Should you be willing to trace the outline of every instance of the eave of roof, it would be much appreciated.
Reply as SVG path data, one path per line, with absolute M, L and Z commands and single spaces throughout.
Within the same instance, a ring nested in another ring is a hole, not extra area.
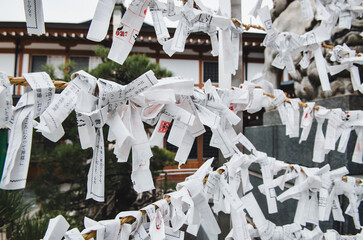
M 88 40 L 86 37 L 91 21 L 87 21 L 80 23 L 45 23 L 46 34 L 40 36 L 28 34 L 26 28 L 26 22 L 0 22 L 0 41 L 4 42 L 7 41 L 13 41 L 20 39 L 25 42 L 60 42 L 58 41 L 68 42 L 69 45 L 73 45 L 81 43 L 88 44 L 101 44 L 109 47 L 112 41 L 113 27 L 112 23 L 110 23 L 107 36 L 103 41 L 99 43 Z M 146 23 L 144 23 L 141 29 L 137 42 L 138 43 L 148 44 L 153 43 L 158 44 L 155 32 L 154 27 Z M 262 48 L 261 44 L 266 34 L 244 32 L 243 35 L 244 48 Z M 197 32 L 190 34 L 186 44 L 188 46 L 210 46 L 210 40 L 208 35 L 202 32 Z M 169 32 L 172 37 L 176 28 L 170 28 Z

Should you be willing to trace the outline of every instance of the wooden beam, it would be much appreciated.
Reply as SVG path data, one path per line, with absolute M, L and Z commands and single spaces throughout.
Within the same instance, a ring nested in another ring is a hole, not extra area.
M 172 58 L 173 59 L 179 59 L 192 60 L 196 60 L 198 59 L 198 55 L 182 54 L 174 54 Z M 217 59 L 216 57 L 210 56 L 203 56 L 203 60 L 205 60 L 216 61 Z M 172 59 L 168 55 L 164 53 L 160 53 L 159 58 L 162 59 Z M 145 54 L 149 57 L 155 58 L 157 57 L 155 53 L 147 53 Z M 134 52 L 133 54 L 135 54 Z
M 264 59 L 262 58 L 251 58 L 247 57 L 246 59 L 248 63 L 262 63 L 263 64 L 264 63 Z
M 197 149 L 198 153 L 197 158 L 198 156 L 198 161 L 202 161 L 203 159 L 203 135 L 202 135 L 198 137 L 197 138 Z
M 11 53 L 15 54 L 15 48 L 9 49 L 11 48 L 0 48 L 0 53 Z
M 67 65 L 69 64 L 70 58 L 70 47 L 68 46 L 66 46 L 65 53 L 65 63 L 67 67 L 64 69 L 64 74 L 69 71 L 69 67 Z
M 24 51 L 22 52 L 34 55 L 62 55 L 62 56 L 66 55 L 66 50 L 58 49 L 24 49 Z M 70 49 L 69 51 L 69 55 L 86 56 L 95 56 L 95 55 L 94 51 L 90 50 L 74 50 Z
M 23 47 L 20 47 L 20 50 L 18 62 L 19 62 L 18 67 L 18 76 L 22 76 L 23 59 L 23 56 L 24 54 L 21 49 Z M 16 94 L 19 95 L 21 95 L 21 90 L 22 86 L 17 86 L 16 90 Z
M 202 88 L 203 84 L 203 59 L 202 61 L 203 56 L 204 55 L 200 54 L 199 61 L 199 88 Z
M 23 57 L 24 53 L 22 52 L 20 52 L 19 54 L 19 58 L 18 62 L 19 60 L 18 69 L 18 76 L 22 76 L 23 61 Z
M 161 63 L 160 62 L 160 51 L 161 50 L 157 49 L 155 55 L 156 53 L 156 58 L 155 59 L 157 64 Z

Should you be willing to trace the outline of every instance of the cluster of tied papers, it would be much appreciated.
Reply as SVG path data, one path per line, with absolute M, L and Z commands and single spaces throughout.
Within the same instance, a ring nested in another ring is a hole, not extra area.
M 171 0 L 164 1 L 152 0 L 133 0 L 127 8 L 119 23 L 114 23 L 117 29 L 113 34 L 113 41 L 108 58 L 120 64 L 124 62 L 131 51 L 138 37 L 147 12 L 150 11 L 157 40 L 161 44 L 164 51 L 170 56 L 177 52 L 184 52 L 189 34 L 193 32 L 203 32 L 209 35 L 212 49 L 211 53 L 214 57 L 220 55 L 220 61 L 226 74 L 234 74 L 238 68 L 240 45 L 240 36 L 246 30 L 238 19 L 231 19 L 231 2 L 219 0 L 219 8 L 217 12 L 207 6 L 200 0 L 186 0 L 182 3 Z M 363 86 L 361 82 L 357 65 L 362 65 L 363 57 L 347 46 L 338 46 L 333 49 L 330 66 L 323 55 L 321 44 L 330 39 L 335 28 L 344 29 L 351 29 L 352 22 L 363 15 L 363 7 L 360 0 L 342 1 L 337 0 L 329 1 L 317 0 L 313 1 L 305 0 L 300 0 L 301 18 L 302 22 L 310 22 L 314 20 L 320 22 L 314 29 L 301 35 L 293 32 L 280 32 L 273 24 L 268 6 L 261 8 L 262 0 L 259 0 L 249 14 L 254 17 L 259 17 L 267 34 L 262 45 L 270 48 L 277 53 L 271 65 L 280 69 L 286 68 L 287 72 L 291 74 L 295 73 L 295 64 L 293 60 L 297 55 L 303 55 L 299 65 L 302 69 L 306 69 L 314 57 L 321 85 L 323 91 L 331 91 L 329 79 L 329 74 L 332 76 L 346 69 L 350 72 L 353 90 L 363 92 Z M 110 20 L 117 0 L 99 0 L 87 36 L 89 40 L 100 42 L 105 38 L 108 32 Z M 24 6 L 26 15 L 28 34 L 45 34 L 42 0 L 24 0 Z M 172 38 L 170 35 L 165 19 L 179 23 Z
M 225 45 L 231 47 L 225 49 L 235 57 L 225 59 L 231 64 L 230 73 L 234 72 L 238 63 L 239 36 L 242 31 L 240 27 L 233 24 L 227 9 L 228 3 L 221 5 L 221 13 L 218 14 L 204 5 L 202 1 L 185 1 L 185 5 L 173 0 L 164 1 L 152 0 L 135 0 L 131 2 L 123 16 L 113 36 L 113 42 L 108 57 L 115 62 L 122 64 L 130 52 L 138 36 L 148 10 L 150 11 L 152 18 L 157 40 L 162 46 L 164 51 L 170 56 L 177 52 L 183 52 L 190 32 L 204 32 L 210 36 L 212 48 L 212 55 L 217 57 L 219 50 L 217 34 L 217 30 L 220 29 Z M 88 32 L 87 38 L 94 41 L 102 41 L 106 36 L 111 16 L 116 0 L 104 0 L 99 2 L 93 19 Z M 178 25 L 172 38 L 170 38 L 169 31 L 165 22 L 165 18 L 171 21 L 177 21 Z M 198 9 L 194 8 L 194 4 L 198 4 Z
M 223 212 L 231 215 L 232 227 L 225 240 L 244 240 L 249 239 L 276 240 L 287 239 L 318 240 L 363 239 L 363 233 L 347 236 L 341 235 L 333 229 L 329 229 L 324 232 L 319 228 L 319 222 L 328 221 L 331 214 L 335 221 L 345 221 L 342 208 L 339 201 L 339 195 L 345 195 L 349 200 L 349 204 L 345 210 L 346 215 L 353 218 L 355 229 L 361 229 L 359 218 L 358 208 L 363 196 L 363 184 L 357 184 L 357 179 L 348 176 L 343 181 L 342 177 L 349 172 L 345 167 L 333 170 L 327 165 L 321 168 L 309 168 L 297 165 L 290 165 L 269 157 L 265 154 L 257 151 L 254 155 L 236 154 L 222 167 L 214 171 L 211 166 L 213 158 L 208 160 L 193 174 L 177 185 L 175 192 L 168 193 L 165 198 L 147 206 L 138 211 L 129 211 L 121 212 L 113 219 L 97 221 L 84 217 L 84 229 L 80 232 L 76 227 L 68 231 L 69 225 L 64 217 L 60 215 L 50 221 L 44 240 L 58 240 L 62 239 L 71 240 L 91 239 L 91 236 L 101 240 L 153 239 L 184 240 L 185 232 L 181 230 L 182 225 L 187 225 L 186 232 L 196 236 L 200 227 L 203 229 L 209 239 L 217 239 L 221 231 L 214 215 Z M 261 193 L 266 195 L 269 213 L 276 213 L 276 201 L 284 202 L 289 199 L 294 198 L 298 200 L 294 221 L 289 224 L 278 226 L 265 218 L 259 202 L 252 193 L 246 170 L 251 163 L 258 163 L 261 167 L 263 178 L 263 184 L 258 187 Z M 294 186 L 285 190 L 285 183 L 295 179 Z M 277 186 L 285 191 L 278 196 L 274 193 Z M 280 171 L 285 172 L 277 178 L 273 177 Z M 242 184 L 243 193 L 237 192 Z M 313 228 L 306 227 L 308 223 L 313 224 Z M 208 202 L 212 199 L 213 207 Z
M 205 6 L 201 0 L 193 0 L 183 1 L 183 6 L 178 6 L 174 0 L 169 0 L 165 3 L 157 0 L 133 0 L 122 17 L 118 30 L 114 33 L 113 41 L 108 58 L 120 64 L 124 62 L 130 52 L 136 40 L 148 9 L 150 10 L 157 39 L 166 53 L 171 56 L 176 52 L 184 52 L 186 41 L 191 32 L 203 32 L 209 35 L 212 49 L 211 54 L 218 57 L 226 74 L 234 74 L 238 68 L 239 56 L 240 35 L 246 30 L 238 19 L 231 19 L 231 1 L 219 1 L 219 8 L 217 12 Z M 271 65 L 277 68 L 282 69 L 286 68 L 287 72 L 291 74 L 295 73 L 295 65 L 293 58 L 298 55 L 304 55 L 299 64 L 302 69 L 306 69 L 314 57 L 321 85 L 323 91 L 331 91 L 328 73 L 332 76 L 346 69 L 350 72 L 353 90 L 363 92 L 363 86 L 361 82 L 357 65 L 362 65 L 363 57 L 345 45 L 334 48 L 331 59 L 332 65 L 329 65 L 323 55 L 321 44 L 330 39 L 335 28 L 350 29 L 354 19 L 362 17 L 363 7 L 360 0 L 344 2 L 336 0 L 327 2 L 319 0 L 313 1 L 316 12 L 314 16 L 313 5 L 309 0 L 300 0 L 301 17 L 303 22 L 309 22 L 313 19 L 320 22 L 316 28 L 301 35 L 291 32 L 279 32 L 273 24 L 268 6 L 261 8 L 262 0 L 259 0 L 249 14 L 260 19 L 266 32 L 266 36 L 262 45 L 278 52 Z M 90 27 L 87 38 L 94 41 L 102 41 L 106 35 L 115 0 L 100 0 Z M 178 22 L 174 35 L 170 37 L 165 19 Z
M 93 148 L 93 154 L 88 176 L 86 199 L 92 198 L 97 201 L 104 201 L 105 163 L 105 144 L 102 128 L 106 123 L 110 128 L 106 139 L 115 143 L 114 153 L 119 162 L 125 162 L 132 150 L 132 181 L 137 192 L 150 191 L 154 186 L 149 168 L 152 146 L 162 146 L 164 136 L 169 129 L 168 142 L 178 147 L 175 159 L 180 165 L 186 162 L 195 138 L 206 132 L 206 126 L 213 132 L 210 145 L 219 149 L 224 157 L 229 159 L 222 168 L 212 172 L 211 165 L 213 159 L 209 160 L 184 182 L 178 184 L 176 192 L 168 194 L 168 197 L 142 209 L 146 215 L 139 211 L 121 212 L 113 220 L 95 221 L 85 217 L 85 229 L 81 232 L 75 228 L 67 232 L 69 226 L 61 216 L 51 221 L 45 239 L 80 239 L 92 233 L 96 234 L 97 239 L 127 239 L 131 236 L 136 239 L 183 239 L 184 234 L 180 229 L 184 224 L 188 225 L 186 232 L 196 235 L 201 226 L 211 239 L 217 239 L 220 229 L 212 213 L 224 212 L 231 214 L 233 228 L 226 239 L 251 239 L 257 237 L 264 239 L 281 239 L 281 235 L 289 239 L 345 239 L 332 230 L 324 233 L 319 229 L 319 222 L 329 220 L 331 214 L 336 221 L 346 221 L 338 197 L 344 194 L 349 200 L 349 205 L 344 212 L 353 219 L 354 227 L 361 229 L 358 208 L 363 196 L 362 185 L 357 183 L 357 178 L 343 177 L 349 173 L 345 167 L 332 170 L 328 164 L 321 168 L 311 168 L 290 164 L 274 159 L 259 151 L 241 132 L 237 133 L 232 127 L 240 122 L 239 111 L 254 113 L 265 107 L 276 106 L 286 127 L 286 135 L 306 140 L 314 118 L 319 123 L 315 134 L 314 161 L 323 163 L 325 154 L 333 150 L 338 140 L 338 151 L 344 151 L 351 131 L 355 130 L 358 135 L 352 161 L 362 164 L 363 124 L 363 112 L 317 107 L 312 103 L 303 104 L 297 99 L 287 99 L 283 91 L 274 89 L 273 96 L 249 80 L 237 88 L 221 89 L 213 86 L 210 81 L 205 83 L 203 90 L 194 87 L 193 80 L 179 77 L 156 79 L 152 71 L 147 72 L 127 85 L 122 85 L 103 79 L 97 79 L 82 70 L 72 75 L 72 80 L 60 94 L 55 94 L 54 86 L 49 76 L 45 72 L 24 74 L 24 78 L 30 85 L 15 107 L 13 107 L 8 76 L 1 73 L 0 109 L 2 118 L 1 126 L 7 126 L 10 130 L 9 146 L 3 176 L 0 183 L 1 189 L 19 189 L 25 187 L 30 155 L 33 127 L 51 141 L 57 141 L 65 134 L 61 123 L 75 109 L 80 142 L 83 148 Z M 269 214 L 277 213 L 277 201 L 284 202 L 290 199 L 299 199 L 293 224 L 277 226 L 265 218 L 258 203 L 251 192 L 253 187 L 249 179 L 249 168 L 252 163 L 259 165 L 264 183 L 257 188 L 265 195 Z M 146 134 L 143 122 L 155 127 L 150 137 Z M 125 222 L 121 225 L 120 220 L 131 216 L 136 220 L 132 224 Z M 313 231 L 303 228 L 308 222 L 316 226 Z M 250 154 L 243 154 L 238 147 L 241 143 Z M 285 183 L 293 181 L 295 185 L 285 190 Z M 286 191 L 277 196 L 275 187 Z M 324 134 L 322 124 L 327 119 L 327 128 Z M 302 117 L 298 109 L 300 105 L 304 106 Z M 274 177 L 279 171 L 285 171 L 280 177 Z M 213 198 L 213 209 L 207 202 Z M 253 224 L 248 223 L 248 216 L 253 219 Z M 237 192 L 241 185 L 242 193 Z M 300 137 L 299 128 L 303 129 Z
M 221 89 L 214 86 L 208 80 L 204 85 L 203 90 L 195 87 L 192 79 L 177 77 L 166 78 L 158 80 L 151 70 L 124 86 L 104 79 L 97 79 L 82 70 L 73 74 L 68 86 L 59 94 L 55 94 L 55 88 L 49 76 L 44 72 L 23 74 L 29 85 L 16 106 L 12 108 L 12 98 L 8 76 L 0 73 L 0 97 L 1 127 L 5 126 L 10 129 L 9 142 L 3 175 L 0 184 L 1 189 L 20 189 L 25 188 L 30 157 L 33 128 L 51 141 L 56 142 L 65 134 L 62 123 L 73 110 L 76 112 L 79 137 L 82 149 L 92 148 L 93 152 L 88 178 L 86 198 L 104 202 L 105 162 L 105 143 L 102 128 L 106 123 L 109 127 L 107 140 L 114 143 L 114 153 L 120 163 L 127 161 L 132 150 L 132 171 L 131 178 L 136 192 L 142 192 L 154 189 L 153 181 L 149 167 L 152 155 L 151 146 L 163 147 L 164 136 L 169 129 L 167 141 L 178 148 L 175 159 L 179 166 L 186 162 L 196 137 L 200 136 L 206 132 L 206 126 L 210 129 L 212 135 L 209 145 L 220 150 L 225 159 L 241 153 L 238 148 L 238 144 L 243 145 L 252 155 L 256 154 L 256 150 L 252 143 L 240 132 L 236 132 L 234 128 L 241 120 L 237 113 L 243 111 L 254 113 L 264 108 L 276 107 L 286 128 L 286 135 L 292 138 L 300 137 L 300 142 L 305 141 L 309 135 L 313 120 L 317 121 L 312 162 L 323 163 L 326 153 L 335 150 L 345 153 L 352 129 L 357 135 L 352 161 L 362 164 L 363 152 L 363 114 L 362 110 L 346 111 L 339 109 L 327 109 L 321 106 L 317 107 L 313 102 L 303 104 L 297 99 L 287 99 L 281 90 L 272 90 L 273 95 L 265 93 L 269 87 L 265 89 L 248 80 L 239 87 L 228 89 Z M 152 134 L 148 135 L 145 130 L 144 123 L 154 127 Z M 258 79 L 258 84 L 263 86 L 266 80 Z M 300 117 L 299 106 L 303 105 L 303 113 Z M 327 126 L 325 133 L 322 126 L 326 120 Z
M 247 81 L 239 87 L 228 89 L 215 88 L 208 80 L 202 90 L 195 88 L 193 80 L 177 77 L 157 80 L 150 70 L 127 85 L 122 85 L 103 79 L 98 79 L 83 71 L 73 74 L 69 84 L 60 94 L 56 94 L 52 81 L 46 73 L 28 73 L 23 76 L 29 84 L 16 106 L 12 107 L 12 95 L 7 74 L 0 73 L 0 126 L 10 128 L 9 142 L 0 189 L 20 189 L 25 187 L 30 157 L 33 128 L 55 143 L 65 134 L 62 123 L 73 110 L 77 113 L 77 125 L 82 148 L 92 148 L 93 154 L 87 179 L 87 199 L 104 202 L 105 162 L 105 143 L 102 128 L 106 123 L 109 127 L 107 141 L 115 143 L 114 153 L 120 163 L 126 162 L 132 151 L 132 181 L 136 192 L 150 191 L 154 186 L 150 170 L 151 146 L 162 146 L 165 133 L 170 130 L 167 141 L 178 148 L 175 158 L 179 165 L 186 163 L 195 138 L 206 132 L 206 126 L 212 131 L 210 146 L 218 148 L 228 161 L 222 168 L 212 172 L 210 159 L 193 175 L 177 185 L 177 190 L 161 200 L 139 211 L 120 212 L 113 220 L 95 221 L 85 217 L 85 229 L 81 232 L 77 229 L 68 230 L 69 225 L 61 215 L 51 220 L 44 239 L 83 239 L 93 233 L 99 239 L 183 239 L 185 233 L 179 229 L 186 223 L 188 233 L 196 235 L 201 226 L 210 239 L 217 239 L 220 229 L 213 214 L 223 212 L 231 214 L 232 229 L 226 239 L 342 239 L 363 239 L 362 233 L 355 236 L 342 236 L 332 229 L 323 233 L 319 227 L 319 222 L 329 220 L 331 214 L 336 221 L 346 221 L 338 197 L 344 194 L 349 200 L 349 206 L 343 211 L 353 219 L 355 228 L 361 229 L 358 211 L 359 203 L 363 199 L 362 188 L 355 178 L 343 176 L 348 174 L 347 168 L 331 169 L 328 164 L 321 168 L 310 168 L 281 162 L 257 150 L 243 134 L 235 131 L 233 127 L 240 122 L 239 111 L 254 113 L 264 108 L 277 107 L 287 136 L 305 141 L 309 135 L 313 120 L 317 121 L 312 162 L 323 163 L 327 153 L 336 150 L 345 153 L 351 130 L 355 131 L 357 135 L 352 161 L 363 164 L 363 111 L 351 111 L 318 107 L 313 102 L 301 104 L 300 99 L 287 99 L 281 90 L 272 89 L 263 78 Z M 199 0 L 188 0 L 180 7 L 172 0 L 164 2 L 153 0 L 134 0 L 127 9 L 113 37 L 113 42 L 108 58 L 122 64 L 130 52 L 138 36 L 147 11 L 151 13 L 158 41 L 168 55 L 184 51 L 186 40 L 191 32 L 202 31 L 210 35 L 213 55 L 219 55 L 218 41 L 223 42 L 223 61 L 226 73 L 233 73 L 237 67 L 240 37 L 244 29 L 240 25 L 232 23 L 229 4 L 221 4 L 218 13 L 208 8 Z M 321 22 L 318 27 L 302 35 L 289 32 L 280 32 L 273 26 L 269 10 L 261 7 L 262 0 L 258 0 L 250 14 L 259 16 L 267 33 L 263 45 L 278 51 L 272 65 L 293 74 L 295 70 L 293 55 L 304 54 L 299 66 L 306 68 L 314 57 L 323 91 L 331 91 L 328 74 L 333 75 L 345 70 L 350 72 L 353 89 L 363 92 L 357 64 L 362 64 L 362 57 L 346 45 L 336 46 L 332 51 L 330 60 L 333 64 L 329 66 L 322 54 L 321 43 L 329 39 L 335 26 L 350 29 L 353 19 L 362 15 L 363 9 L 360 1 L 342 1 L 300 0 L 302 20 L 307 22 L 313 18 Z M 253 187 L 249 180 L 249 168 L 251 164 L 259 164 L 264 182 L 257 188 L 265 195 L 269 214 L 277 213 L 277 200 L 282 203 L 291 199 L 298 199 L 294 222 L 283 226 L 278 226 L 266 219 L 251 191 Z M 93 18 L 87 38 L 94 41 L 102 41 L 105 37 L 116 0 L 100 0 Z M 45 34 L 42 0 L 24 0 L 28 34 Z M 164 18 L 179 22 L 174 35 L 170 37 Z M 155 127 L 151 137 L 145 132 L 143 122 Z M 239 143 L 249 151 L 249 155 L 240 152 Z M 293 186 L 285 190 L 285 182 L 294 182 Z M 275 190 L 276 186 L 285 191 L 277 196 Z M 121 220 L 133 216 L 133 224 Z M 315 225 L 313 230 L 304 227 L 308 223 Z M 280 177 L 274 177 L 280 171 L 285 171 Z M 213 209 L 207 202 L 213 198 Z M 302 104 L 304 109 L 301 117 L 299 109 Z M 327 125 L 325 134 L 322 127 L 325 121 Z M 241 185 L 242 193 L 237 192 Z

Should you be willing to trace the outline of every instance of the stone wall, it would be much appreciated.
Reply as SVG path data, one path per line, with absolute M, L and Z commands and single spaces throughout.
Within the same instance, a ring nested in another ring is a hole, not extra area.
M 324 98 L 339 95 L 353 94 L 352 85 L 350 79 L 350 73 L 346 70 L 334 76 L 329 76 L 332 88 L 332 92 L 322 92 L 314 58 L 307 69 L 302 69 L 298 64 L 302 57 L 302 53 L 294 55 L 293 59 L 297 71 L 295 74 L 291 74 L 290 77 L 294 82 L 296 96 L 304 100 L 311 100 L 319 98 Z M 274 6 L 271 12 L 274 27 L 281 32 L 292 32 L 301 35 L 313 29 L 321 23 L 315 19 L 304 23 L 301 19 L 300 1 L 286 0 L 274 0 Z M 352 20 L 352 25 L 351 29 L 341 29 L 337 27 L 333 30 L 331 40 L 325 43 L 335 46 L 345 43 L 351 48 L 359 52 L 363 52 L 363 38 L 359 35 L 363 30 L 363 18 L 357 18 Z M 265 60 L 264 69 L 266 74 L 266 78 L 273 84 L 275 88 L 279 88 L 282 75 L 282 70 L 274 67 L 271 64 L 277 53 L 269 48 L 265 48 Z M 331 55 L 328 49 L 323 49 L 323 54 L 329 65 L 333 64 L 330 60 Z M 360 75 L 363 76 L 363 66 L 360 66 Z M 314 5 L 312 0 L 312 7 Z
M 264 126 L 245 127 L 245 136 L 253 143 L 257 150 L 264 152 L 269 156 L 285 162 L 310 167 L 321 167 L 329 163 L 332 170 L 343 166 L 347 167 L 351 175 L 359 176 L 363 176 L 363 165 L 350 162 L 353 154 L 356 140 L 356 133 L 352 131 L 345 154 L 336 151 L 332 151 L 326 155 L 324 162 L 319 164 L 312 161 L 315 134 L 316 132 L 316 122 L 313 123 L 308 139 L 299 145 L 299 138 L 289 138 L 285 133 L 286 129 L 282 124 L 277 110 L 265 112 L 263 118 Z M 266 218 L 278 225 L 288 224 L 293 222 L 297 201 L 293 199 L 289 199 L 282 204 L 278 202 L 278 214 L 268 214 L 266 199 L 264 195 L 259 192 L 257 186 L 262 184 L 260 166 L 256 164 L 252 164 L 250 168 L 250 177 L 252 185 L 254 186 L 253 193 L 258 200 Z M 351 96 L 339 96 L 317 101 L 316 104 L 330 109 L 339 107 L 345 110 L 360 110 L 363 105 L 363 96 Z M 329 228 L 334 228 L 342 234 L 352 234 L 356 233 L 352 219 L 350 216 L 345 215 L 346 223 L 333 222 L 332 219 L 328 222 L 321 222 L 320 225 L 323 231 Z M 349 201 L 342 195 L 341 200 L 343 212 Z M 360 208 L 360 218 L 363 219 L 363 207 Z M 281 190 L 276 188 L 277 195 L 281 194 Z M 327 123 L 325 120 L 324 127 L 324 134 Z

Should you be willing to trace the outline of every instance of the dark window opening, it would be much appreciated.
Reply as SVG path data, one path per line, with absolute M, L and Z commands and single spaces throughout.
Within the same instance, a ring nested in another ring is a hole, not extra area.
M 195 138 L 194 142 L 188 157 L 188 160 L 197 160 L 198 158 L 198 153 L 197 138 Z M 177 152 L 178 149 L 179 148 L 171 144 L 167 141 L 171 127 L 170 127 L 166 134 L 165 135 L 165 140 L 166 144 L 165 145 L 166 149 L 173 152 Z
M 212 83 L 218 83 L 218 62 L 203 62 L 203 82 L 205 82 L 209 79 L 210 79 Z
M 203 135 L 203 159 L 208 158 L 215 157 L 213 158 L 218 159 L 219 153 L 219 149 L 214 147 L 212 147 L 210 146 L 210 142 L 212 137 L 212 133 L 210 129 L 206 129 L 206 131 Z
M 89 57 L 72 56 L 71 55 L 70 60 L 72 63 L 73 61 L 75 65 L 74 66 L 71 70 L 74 71 L 83 70 L 87 70 L 88 72 L 89 66 Z
M 45 70 L 44 67 L 46 65 L 47 61 L 47 56 L 41 56 L 35 55 L 31 57 L 31 72 L 43 72 Z

